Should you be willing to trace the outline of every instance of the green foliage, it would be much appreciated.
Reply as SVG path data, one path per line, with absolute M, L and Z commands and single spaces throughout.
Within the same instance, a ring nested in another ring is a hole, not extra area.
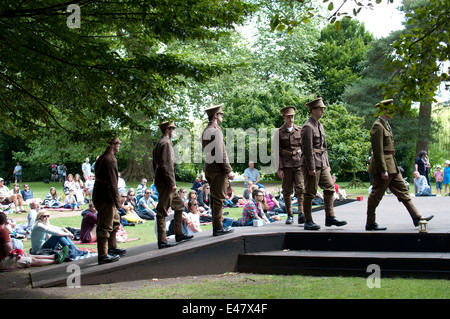
M 364 128 L 364 119 L 360 117 L 351 114 L 340 104 L 328 105 L 321 121 L 325 128 L 329 158 L 331 169 L 334 174 L 339 174 L 347 172 L 361 172 L 366 170 L 366 162 L 370 148 L 370 140 L 369 131 Z
M 0 7 L 0 32 L 2 39 L 0 46 L 0 102 L 2 109 L 0 116 L 4 131 L 11 135 L 26 137 L 59 136 L 59 141 L 68 142 L 82 141 L 90 147 L 96 147 L 101 140 L 127 130 L 146 130 L 148 126 L 135 118 L 136 113 L 146 118 L 155 118 L 172 98 L 174 88 L 184 83 L 185 76 L 199 82 L 224 71 L 225 66 L 208 65 L 184 60 L 183 56 L 163 52 L 160 48 L 177 39 L 206 39 L 219 37 L 222 33 L 240 23 L 252 10 L 253 6 L 241 1 L 225 1 L 183 0 L 169 1 L 161 0 L 152 2 L 128 0 L 117 2 L 79 1 L 81 16 L 81 28 L 71 28 L 67 27 L 67 4 L 51 0 L 20 2 L 4 1 Z
M 316 49 L 316 55 L 314 59 L 314 63 L 316 70 L 316 77 L 320 82 L 320 94 L 327 103 L 334 103 L 341 100 L 341 96 L 346 87 L 350 85 L 360 78 L 363 68 L 362 63 L 365 58 L 365 54 L 373 40 L 373 36 L 365 30 L 364 24 L 362 24 L 356 20 L 343 19 L 338 31 L 333 25 L 328 25 L 321 31 L 321 35 L 319 39 L 320 46 Z
M 450 57 L 448 48 L 449 38 L 450 22 L 448 18 L 450 10 L 450 3 L 446 0 L 431 0 L 418 6 L 411 3 L 411 8 L 406 15 L 407 25 L 399 40 L 394 43 L 391 58 L 386 61 L 386 68 L 388 72 L 393 72 L 392 80 L 384 85 L 385 94 L 394 97 L 401 95 L 402 106 L 398 111 L 403 113 L 409 110 L 413 102 L 436 102 L 435 93 L 440 84 L 449 80 L 448 72 L 445 68 L 442 61 L 448 61 Z

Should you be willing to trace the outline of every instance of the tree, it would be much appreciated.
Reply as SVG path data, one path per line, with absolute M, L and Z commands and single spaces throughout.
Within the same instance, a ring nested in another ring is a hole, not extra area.
M 216 38 L 236 23 L 241 23 L 254 7 L 244 1 L 160 0 L 150 2 L 129 0 L 100 2 L 92 0 L 76 1 L 65 3 L 53 0 L 29 1 L 9 1 L 2 1 L 0 8 L 0 104 L 2 108 L 0 115 L 4 131 L 10 135 L 26 137 L 58 137 L 60 141 L 71 142 L 81 141 L 91 148 L 97 147 L 100 141 L 127 129 L 145 131 L 148 125 L 134 117 L 139 114 L 148 119 L 158 118 L 159 113 L 173 97 L 173 88 L 183 84 L 186 77 L 200 81 L 228 69 L 223 65 L 209 65 L 184 61 L 183 56 L 166 53 L 160 49 L 175 39 L 201 39 Z M 80 28 L 71 28 L 67 11 L 68 4 L 78 5 L 81 21 Z
M 363 70 L 362 62 L 365 58 L 365 54 L 370 44 L 373 40 L 373 36 L 365 30 L 364 24 L 356 20 L 343 19 L 339 31 L 332 25 L 328 25 L 323 28 L 319 40 L 320 45 L 316 50 L 314 61 L 316 72 L 316 77 L 320 82 L 319 90 L 321 95 L 327 103 L 334 103 L 340 100 L 342 94 L 346 87 L 350 85 L 360 78 Z
M 406 27 L 399 40 L 394 43 L 393 47 L 395 51 L 386 62 L 386 70 L 394 75 L 391 80 L 383 85 L 385 94 L 395 97 L 400 97 L 401 103 L 398 108 L 401 114 L 410 110 L 412 103 L 416 102 L 420 103 L 418 136 L 416 144 L 416 154 L 421 150 L 428 150 L 431 131 L 431 119 L 432 103 L 437 101 L 435 97 L 436 92 L 441 83 L 450 80 L 449 76 L 444 63 L 450 59 L 450 53 L 448 49 L 450 24 L 448 17 L 450 10 L 450 1 L 432 0 L 412 0 L 403 2 L 407 18 Z

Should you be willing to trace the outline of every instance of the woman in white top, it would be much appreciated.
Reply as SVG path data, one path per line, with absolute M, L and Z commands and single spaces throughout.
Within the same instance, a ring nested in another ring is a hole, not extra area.
M 70 256 L 72 258 L 76 256 L 81 256 L 87 254 L 87 252 L 79 250 L 72 241 L 74 237 L 72 233 L 66 229 L 51 225 L 49 221 L 50 216 L 49 212 L 45 210 L 41 210 L 38 214 L 30 236 L 31 238 L 32 253 L 35 254 L 41 249 L 51 249 L 56 250 L 61 244 L 61 247 L 69 246 Z
M 202 231 L 200 227 L 200 213 L 198 209 L 198 205 L 197 200 L 196 201 L 195 199 L 188 202 L 188 213 L 187 215 L 190 220 L 190 223 L 187 223 L 188 236 L 189 235 L 191 235 L 197 232 L 201 232 Z

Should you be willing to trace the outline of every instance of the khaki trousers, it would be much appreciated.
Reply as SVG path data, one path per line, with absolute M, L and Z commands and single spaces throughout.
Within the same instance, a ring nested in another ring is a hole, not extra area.
M 404 182 L 401 173 L 397 173 L 395 174 L 389 174 L 388 179 L 386 180 L 382 179 L 380 174 L 374 174 L 373 177 L 372 191 L 371 192 L 368 199 L 367 214 L 367 224 L 371 225 L 375 223 L 376 219 L 376 213 L 375 215 L 376 208 L 379 204 L 383 197 L 388 187 L 391 191 L 397 198 L 399 202 L 402 202 L 407 209 L 410 215 L 413 219 L 421 217 L 420 216 L 419 212 L 411 201 L 408 188 Z
M 108 203 L 94 203 L 97 210 L 97 225 L 96 229 L 97 237 L 97 248 L 99 256 L 102 257 L 107 255 L 107 248 L 117 248 L 116 237 L 116 233 L 120 225 L 120 218 L 117 207 Z
M 304 164 L 301 167 L 304 180 L 304 208 L 305 220 L 312 220 L 312 201 L 316 196 L 318 188 L 319 186 L 323 191 L 325 212 L 327 216 L 334 216 L 334 184 L 331 177 L 330 167 L 316 168 L 316 175 L 313 176 L 309 175 L 307 168 Z
M 168 216 L 168 211 L 171 207 L 174 211 L 174 222 L 175 234 L 179 235 L 183 234 L 182 223 L 182 213 L 185 207 L 183 201 L 177 192 L 172 192 L 171 188 L 165 187 L 157 187 L 158 193 L 158 198 L 159 200 L 156 209 L 157 210 L 156 214 L 157 232 L 158 242 L 162 242 L 166 241 L 166 228 L 165 217 Z
M 226 198 L 226 194 L 228 179 L 228 173 L 205 171 L 205 176 L 210 186 L 211 196 L 211 205 L 210 205 L 212 213 L 212 223 L 214 229 L 219 229 L 222 227 L 223 213 L 223 206 L 225 202 Z
M 287 215 L 293 215 L 292 207 L 292 203 L 291 196 L 294 190 L 298 200 L 298 212 L 299 214 L 303 213 L 303 204 L 304 180 L 302 171 L 300 167 L 293 168 L 283 168 L 284 176 L 282 183 L 282 193 L 286 208 Z

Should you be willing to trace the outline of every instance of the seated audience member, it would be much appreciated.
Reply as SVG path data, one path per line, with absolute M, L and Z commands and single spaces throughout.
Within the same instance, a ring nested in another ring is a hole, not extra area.
M 122 206 L 119 210 L 119 214 L 121 218 L 121 224 L 124 226 L 134 226 L 139 223 L 143 223 L 146 221 L 142 219 L 136 214 L 136 213 L 132 204 L 132 201 L 134 201 L 134 190 L 132 189 L 131 188 L 128 194 L 124 191 L 123 190 L 120 194 Z M 131 201 L 129 201 L 130 197 L 130 192 L 132 197 Z
M 75 174 L 74 177 L 74 194 L 78 203 L 85 203 L 84 194 L 84 184 L 79 174 Z
M 265 192 L 265 203 L 266 201 L 268 207 L 267 211 L 276 213 L 277 214 L 286 213 L 286 210 L 284 202 L 278 201 L 271 193 L 267 192 Z
M 60 207 L 62 206 L 57 195 L 57 192 L 55 187 L 51 187 L 50 190 L 50 191 L 46 196 L 44 200 L 44 205 L 45 207 L 54 208 Z
M 25 210 L 23 207 L 23 200 L 21 195 L 19 194 L 10 194 L 9 188 L 5 186 L 3 178 L 0 178 L 0 203 L 3 205 L 7 205 L 14 204 L 15 209 L 17 213 L 25 212 Z M 20 209 L 18 209 L 18 206 L 20 206 Z
M 187 214 L 191 222 L 191 223 L 187 225 L 187 234 L 189 235 L 193 235 L 194 233 L 201 232 L 202 230 L 200 226 L 200 213 L 198 209 L 198 205 L 197 200 L 196 201 L 195 199 L 188 202 L 188 212 Z
M 246 185 L 246 188 L 243 193 L 243 199 L 247 201 L 252 200 L 253 182 L 249 181 Z
M 64 247 L 60 252 L 53 255 L 45 255 L 41 256 L 24 253 L 22 249 L 14 249 L 11 243 L 10 231 L 7 225 L 7 220 L 6 215 L 2 212 L 0 212 L 0 270 L 8 270 L 24 268 L 28 268 L 34 266 L 43 266 L 63 262 L 69 252 L 69 248 Z
M 28 184 L 25 184 L 24 187 L 24 189 L 20 191 L 21 195 L 22 195 L 22 199 L 26 202 L 28 202 L 34 199 L 33 196 L 33 191 L 30 189 Z
M 137 211 L 138 209 L 138 200 L 134 189 L 132 188 L 130 188 L 127 193 L 127 191 L 118 192 L 121 194 L 125 193 L 127 196 L 125 203 L 126 204 L 128 204 L 132 206 L 134 211 Z
M 15 228 L 16 233 L 26 238 L 30 235 L 39 211 L 39 204 L 36 202 L 32 201 L 29 205 L 30 207 L 30 211 L 28 212 L 27 219 L 27 223 L 25 224 L 21 224 L 17 225 L 16 230 Z
M 207 182 L 203 179 L 203 175 L 202 174 L 198 174 L 198 176 L 196 180 L 194 182 L 191 189 L 195 191 L 196 191 L 197 194 L 199 194 L 201 190 L 200 188 Z
M 274 221 L 273 220 L 269 220 L 264 213 L 262 203 L 264 196 L 264 191 L 257 189 L 252 192 L 252 198 L 254 199 L 248 201 L 245 205 L 243 209 L 242 216 L 238 221 L 233 222 L 232 226 L 253 226 L 253 220 L 263 219 L 266 225 Z
M 123 190 L 126 190 L 126 185 L 125 180 L 121 177 L 121 173 L 119 171 L 118 186 L 119 192 Z
M 138 186 L 136 190 L 136 199 L 139 200 L 144 196 L 144 193 L 147 188 L 147 179 L 143 178 Z
M 209 211 L 210 210 L 211 202 L 210 187 L 208 183 L 206 183 L 201 187 L 201 191 L 197 198 L 197 201 L 199 205 L 199 207 L 201 207 L 205 209 L 205 211 Z
M 249 161 L 249 167 L 246 169 L 245 170 L 243 175 L 245 179 L 245 186 L 246 188 L 249 181 L 250 183 L 250 180 L 253 184 L 258 186 L 258 188 L 264 188 L 264 186 L 260 183 L 260 174 L 258 170 L 254 167 L 254 163 L 253 161 Z
M 72 209 L 73 211 L 76 207 L 78 209 L 81 203 L 77 202 L 77 199 L 74 194 L 74 189 L 70 189 L 68 194 L 66 195 L 64 200 L 63 207 L 67 209 Z
M 159 194 L 154 183 L 150 186 L 150 188 L 152 192 L 151 196 L 154 201 L 158 202 L 159 198 Z
M 24 189 L 20 192 L 22 196 L 23 201 L 27 204 L 29 205 L 32 202 L 36 202 L 40 204 L 42 203 L 42 199 L 38 198 L 34 198 L 33 193 L 34 192 L 30 189 L 28 184 L 24 184 Z
M 85 197 L 89 200 L 90 200 L 95 182 L 95 175 L 92 173 L 88 175 L 88 178 L 85 183 L 84 188 Z
M 75 190 L 75 182 L 72 174 L 68 174 L 66 179 L 63 185 L 63 189 L 66 196 L 68 194 L 70 190 Z
M 48 249 L 57 250 L 59 245 L 62 247 L 69 246 L 69 255 L 71 259 L 77 256 L 83 256 L 87 254 L 87 251 L 83 251 L 78 249 L 73 242 L 74 235 L 67 229 L 51 225 L 49 220 L 50 216 L 49 212 L 45 210 L 41 210 L 38 214 L 30 236 L 31 240 L 32 252 L 37 255 L 40 249 Z
M 416 192 L 415 196 L 433 196 L 431 192 L 431 188 L 428 184 L 426 177 L 422 175 L 417 171 L 414 171 L 413 176 L 414 174 L 414 181 L 415 187 L 417 190 L 417 194 Z
M 340 188 L 338 184 L 336 184 L 336 179 L 337 179 L 335 175 L 332 175 L 332 179 L 334 184 L 335 190 L 334 196 L 335 200 L 345 200 L 347 196 L 346 192 L 345 190 Z
M 89 203 L 89 208 L 86 210 L 82 212 L 83 218 L 81 224 L 80 237 L 80 241 L 83 243 L 91 243 L 96 242 L 97 237 L 96 233 L 97 223 L 98 225 L 97 216 L 97 212 L 92 202 Z
M 238 207 L 238 205 L 243 205 L 247 202 L 246 201 L 245 199 L 242 199 L 236 196 L 234 191 L 232 187 L 231 188 L 231 183 L 232 182 L 228 181 L 227 192 L 227 197 L 225 202 L 225 206 L 232 207 Z
M 139 200 L 138 207 L 136 212 L 140 218 L 150 220 L 154 220 L 156 216 L 156 213 L 152 210 L 151 206 L 155 209 L 156 207 L 152 198 L 151 197 L 151 191 L 147 188 L 144 193 L 144 197 L 143 197 Z

